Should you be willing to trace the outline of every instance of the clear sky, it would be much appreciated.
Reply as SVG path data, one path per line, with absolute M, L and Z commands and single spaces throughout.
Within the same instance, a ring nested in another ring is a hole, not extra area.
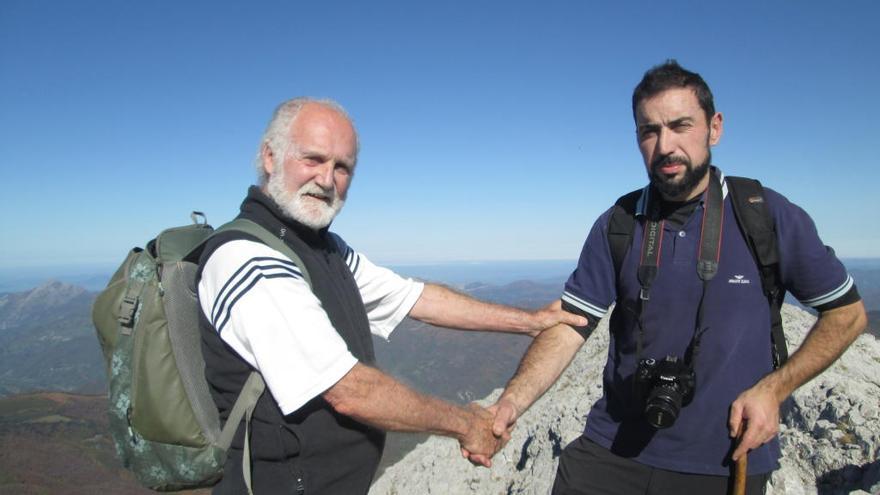
M 354 247 L 380 263 L 427 263 L 445 261 L 575 259 L 594 219 L 620 195 L 647 182 L 635 140 L 630 105 L 631 90 L 647 68 L 670 57 L 705 76 L 725 117 L 725 133 L 713 159 L 728 174 L 754 176 L 811 212 L 824 240 L 843 257 L 880 257 L 880 231 L 877 227 L 880 130 L 880 1 L 665 2 L 509 1 L 377 2 L 72 1 L 2 0 L 0 7 L 0 229 L 0 268 L 72 264 L 114 264 L 163 228 L 188 223 L 190 210 L 203 210 L 215 226 L 233 217 L 254 175 L 252 165 L 259 138 L 275 105 L 290 96 L 307 95 L 335 98 L 350 111 L 361 134 L 362 152 L 348 202 L 333 227 Z

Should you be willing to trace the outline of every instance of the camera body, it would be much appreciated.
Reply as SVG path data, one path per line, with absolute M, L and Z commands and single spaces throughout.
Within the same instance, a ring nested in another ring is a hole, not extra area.
M 676 356 L 667 356 L 663 359 L 658 361 L 654 359 L 643 359 L 639 361 L 634 378 L 634 382 L 637 398 L 644 400 L 644 416 L 648 423 L 658 429 L 668 428 L 674 424 L 682 407 L 688 405 L 693 397 L 696 379 L 693 369 Z

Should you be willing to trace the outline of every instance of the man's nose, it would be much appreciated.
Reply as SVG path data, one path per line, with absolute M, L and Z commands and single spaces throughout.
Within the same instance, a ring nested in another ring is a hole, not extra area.
M 327 161 L 318 167 L 314 180 L 319 186 L 325 189 L 331 189 L 335 183 L 333 182 L 334 176 L 334 165 L 332 161 Z
M 675 139 L 672 133 L 668 129 L 662 128 L 661 129 L 658 134 L 656 149 L 657 154 L 663 156 L 667 156 L 671 154 L 675 151 Z

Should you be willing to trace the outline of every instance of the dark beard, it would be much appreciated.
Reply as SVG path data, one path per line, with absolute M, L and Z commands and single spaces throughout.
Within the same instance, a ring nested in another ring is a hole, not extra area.
M 694 168 L 691 161 L 681 156 L 668 155 L 654 162 L 651 167 L 650 179 L 652 184 L 665 198 L 672 199 L 681 197 L 683 195 L 692 191 L 708 173 L 711 160 L 711 151 L 708 150 L 706 160 Z M 670 163 L 680 163 L 685 165 L 685 172 L 683 177 L 680 182 L 675 182 L 658 172 L 659 168 Z

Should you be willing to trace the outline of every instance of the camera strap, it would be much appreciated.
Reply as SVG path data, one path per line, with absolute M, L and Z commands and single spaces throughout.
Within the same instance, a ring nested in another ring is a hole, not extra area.
M 723 224 L 723 191 L 718 177 L 710 171 L 709 184 L 705 193 L 700 242 L 697 264 L 697 273 L 702 282 L 702 291 L 697 311 L 694 334 L 688 347 L 685 360 L 693 369 L 703 332 L 703 309 L 708 282 L 716 275 L 720 258 Z M 639 298 L 637 302 L 637 319 L 639 330 L 637 341 L 637 362 L 641 360 L 644 334 L 643 315 L 650 298 L 651 286 L 659 273 L 665 220 L 659 218 L 659 196 L 653 201 L 645 224 L 640 261 L 637 274 L 640 285 Z

